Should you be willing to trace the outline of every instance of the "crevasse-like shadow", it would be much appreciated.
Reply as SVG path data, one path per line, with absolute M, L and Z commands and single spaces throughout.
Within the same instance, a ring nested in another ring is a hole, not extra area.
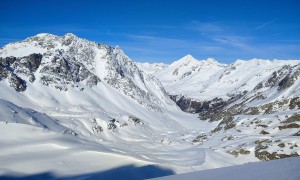
M 48 172 L 43 173 L 24 176 L 12 175 L 14 174 L 0 176 L 0 179 L 20 179 L 41 180 L 39 179 L 46 180 L 60 179 L 64 180 L 79 179 L 90 180 L 94 179 L 107 180 L 139 180 L 152 178 L 170 175 L 176 174 L 172 170 L 159 167 L 160 166 L 150 165 L 139 167 L 137 167 L 133 165 L 125 165 L 127 166 L 123 166 L 108 170 L 100 172 L 91 173 L 83 174 L 72 176 L 63 176 L 63 177 L 55 175 L 54 173 Z

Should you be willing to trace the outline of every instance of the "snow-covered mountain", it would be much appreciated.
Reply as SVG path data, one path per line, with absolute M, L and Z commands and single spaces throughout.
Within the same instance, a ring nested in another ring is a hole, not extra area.
M 145 62 L 147 63 L 142 63 L 136 62 L 136 66 L 137 65 L 139 69 L 148 74 L 153 74 L 158 72 L 167 67 L 168 67 L 168 65 L 163 63 L 149 63 Z
M 215 60 L 211 58 L 199 61 L 190 55 L 187 55 L 158 72 L 154 74 L 161 82 L 170 96 L 183 111 L 194 113 L 199 115 L 199 119 L 211 122 L 218 122 L 217 126 L 209 132 L 200 134 L 193 142 L 204 144 L 210 140 L 216 138 L 218 133 L 227 134 L 228 140 L 233 140 L 240 134 L 247 134 L 250 136 L 256 134 L 260 134 L 264 135 L 263 140 L 259 139 L 250 146 L 249 143 L 241 144 L 237 148 L 225 147 L 232 150 L 227 151 L 237 156 L 240 154 L 249 153 L 255 149 L 254 156 L 262 160 L 267 160 L 299 155 L 299 151 L 282 150 L 283 144 L 279 143 L 277 148 L 270 148 L 277 141 L 292 144 L 299 134 L 300 125 L 299 122 L 300 115 L 299 111 L 300 107 L 300 60 L 270 60 L 253 59 L 248 61 L 238 60 L 234 63 L 228 65 L 219 63 Z
M 179 95 L 181 94 L 187 97 L 202 100 L 211 100 L 217 97 L 226 99 L 230 98 L 230 94 L 236 94 L 253 90 L 258 83 L 272 75 L 272 73 L 281 69 L 287 66 L 297 66 L 300 62 L 299 60 L 277 60 L 269 61 L 271 60 L 253 59 L 248 61 L 238 60 L 234 63 L 230 65 L 218 63 L 214 58 L 209 58 L 206 60 L 198 60 L 190 55 L 186 55 L 186 56 L 174 62 L 167 67 L 159 71 L 154 74 L 161 82 L 169 94 L 174 95 Z
M 179 173 L 226 166 L 254 161 L 275 159 L 300 155 L 299 124 L 300 95 L 299 84 L 299 61 L 268 61 L 262 60 L 238 61 L 231 65 L 222 64 L 211 58 L 199 61 L 189 55 L 169 65 L 161 64 L 135 63 L 118 47 L 113 48 L 107 45 L 89 41 L 69 33 L 63 36 L 48 34 L 39 34 L 19 42 L 9 44 L 0 49 L 0 143 L 6 147 L 0 149 L 0 175 L 9 173 L 30 174 L 45 172 L 54 172 L 58 177 L 75 174 L 90 173 L 130 164 L 141 166 L 151 165 L 169 169 L 169 171 L 159 171 L 158 175 L 168 175 L 172 172 Z M 100 168 L 97 163 L 99 159 L 103 163 Z M 142 177 L 149 178 L 154 176 Z

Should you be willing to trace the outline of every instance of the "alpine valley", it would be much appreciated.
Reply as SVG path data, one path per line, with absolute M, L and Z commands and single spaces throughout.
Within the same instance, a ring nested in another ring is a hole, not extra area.
M 127 57 L 119 47 L 113 48 L 107 45 L 89 41 L 69 33 L 63 36 L 48 34 L 39 34 L 21 41 L 8 44 L 0 49 L 0 177 L 22 177 L 46 179 L 60 178 L 73 179 L 142 179 L 242 164 L 251 162 L 266 161 L 290 157 L 300 156 L 300 60 L 271 60 L 254 59 L 245 61 L 240 59 L 231 64 L 222 64 L 211 58 L 200 60 L 188 55 L 168 65 L 164 64 L 137 63 Z

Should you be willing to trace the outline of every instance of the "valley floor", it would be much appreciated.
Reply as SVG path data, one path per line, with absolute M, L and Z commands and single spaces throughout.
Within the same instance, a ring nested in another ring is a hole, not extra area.
M 198 146 L 186 145 L 152 144 L 142 142 L 132 143 L 128 145 L 117 143 L 97 143 L 61 133 L 54 132 L 33 126 L 22 124 L 0 122 L 0 129 L 1 134 L 0 141 L 1 146 L 0 151 L 0 177 L 4 178 L 6 177 L 15 178 L 22 177 L 43 179 L 62 178 L 79 179 L 93 177 L 102 177 L 106 179 L 125 179 L 127 177 L 131 179 L 140 179 L 151 178 L 204 169 L 237 164 L 241 163 L 242 159 L 233 158 L 229 155 L 221 152 L 215 152 L 208 148 L 202 148 Z M 131 148 L 126 153 L 125 151 L 127 147 Z

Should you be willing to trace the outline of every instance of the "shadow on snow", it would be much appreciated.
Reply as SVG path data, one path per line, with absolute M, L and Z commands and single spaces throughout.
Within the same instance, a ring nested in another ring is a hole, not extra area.
M 49 172 L 45 172 L 43 173 L 23 176 L 15 175 L 12 174 L 0 176 L 0 179 L 31 179 L 35 180 L 44 179 L 42 180 L 59 179 L 65 180 L 82 179 L 86 180 L 93 179 L 117 180 L 127 179 L 130 180 L 139 180 L 152 178 L 170 175 L 176 174 L 172 170 L 159 167 L 158 166 L 150 165 L 139 167 L 138 167 L 131 165 L 125 165 L 127 166 L 123 166 L 112 169 L 106 170 L 106 171 L 90 173 L 71 176 L 58 176 L 53 173 Z

